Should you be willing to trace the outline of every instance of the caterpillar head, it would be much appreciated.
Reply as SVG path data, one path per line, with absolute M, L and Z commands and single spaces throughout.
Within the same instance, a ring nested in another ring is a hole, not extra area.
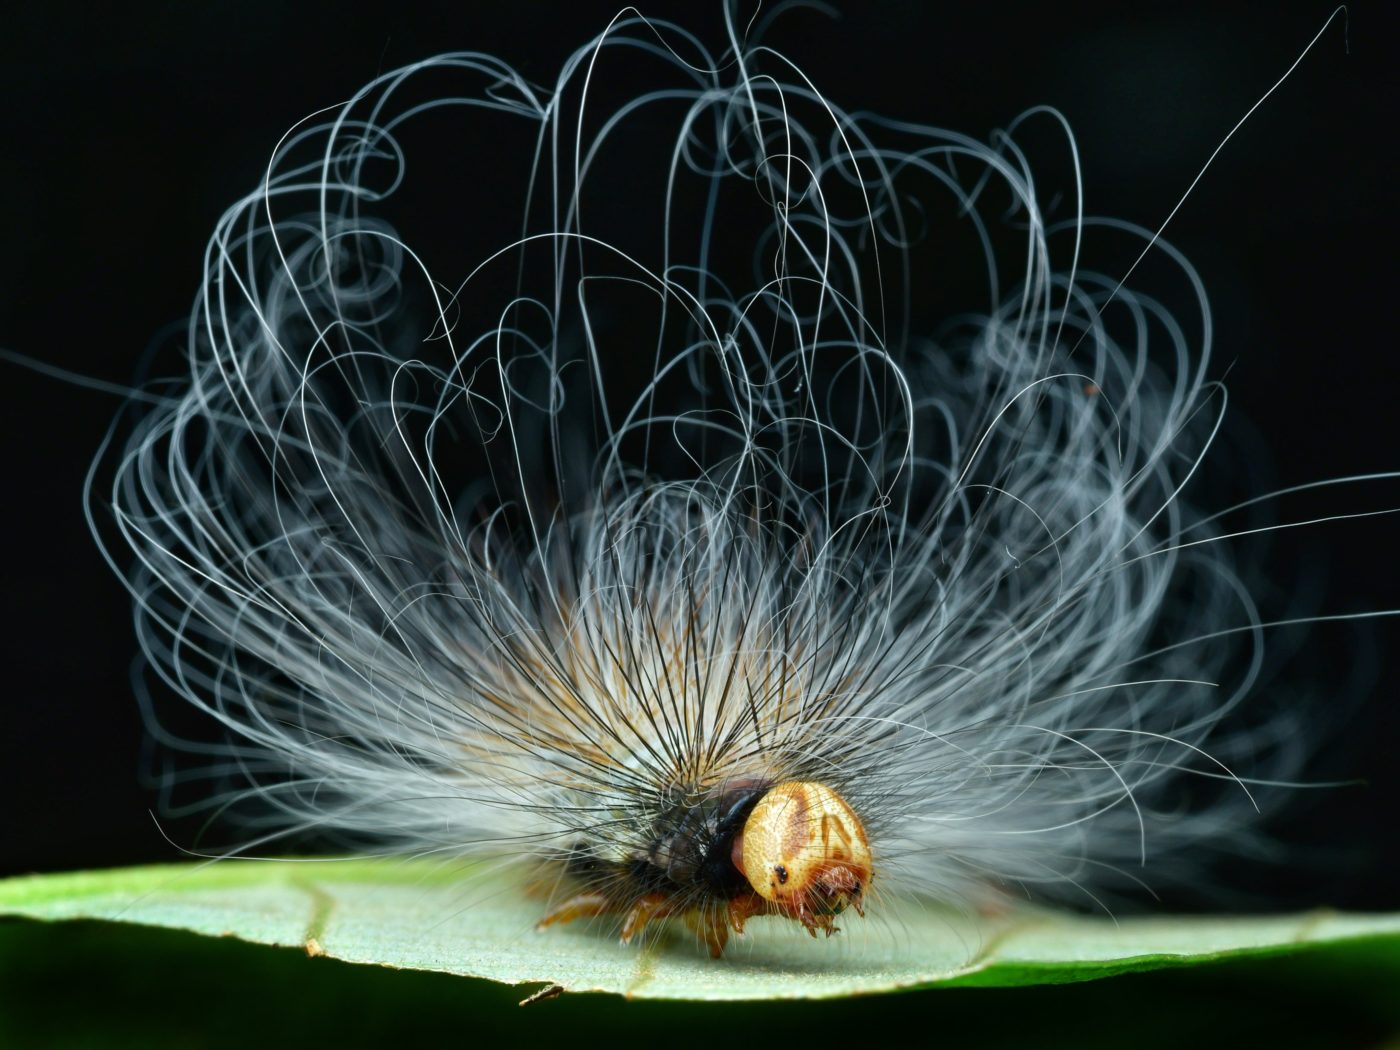
M 832 933 L 831 918 L 850 907 L 863 914 L 862 901 L 872 876 L 872 857 L 863 824 L 849 804 L 833 789 L 816 782 L 790 781 L 775 785 L 757 801 L 733 847 L 733 862 L 757 894 L 770 904 L 771 910 L 798 920 L 814 935 L 818 927 Z

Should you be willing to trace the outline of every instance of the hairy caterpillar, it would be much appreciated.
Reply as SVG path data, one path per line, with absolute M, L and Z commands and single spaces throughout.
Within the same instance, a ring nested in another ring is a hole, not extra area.
M 116 465 L 115 521 L 139 558 L 131 577 L 144 647 L 155 669 L 232 733 L 222 761 L 250 784 L 215 798 L 280 832 L 331 829 L 359 847 L 515 854 L 552 865 L 562 887 L 553 918 L 608 912 L 629 936 L 668 914 L 687 919 L 716 953 L 751 914 L 785 914 L 817 933 L 874 887 L 979 901 L 1006 888 L 1087 894 L 1249 828 L 1250 794 L 1238 784 L 1183 811 L 1182 782 L 1216 783 L 1273 751 L 1279 771 L 1295 765 L 1286 719 L 1230 729 L 1254 682 L 1254 613 L 1207 516 L 1183 498 L 1223 408 L 1207 354 L 1154 299 L 1078 268 L 1080 237 L 1151 233 L 1088 223 L 1071 207 L 1050 218 L 1013 136 L 991 142 L 844 113 L 737 23 L 726 54 L 709 54 L 680 28 L 623 16 L 542 91 L 485 55 L 451 55 L 380 78 L 350 103 L 300 124 L 276 150 L 265 182 L 220 222 L 192 324 L 188 385 L 142 421 Z M 442 113 L 525 126 L 513 236 L 488 236 L 495 215 L 433 218 L 466 225 L 460 257 L 430 261 L 385 216 L 402 196 L 413 123 Z M 978 300 L 928 325 L 908 274 L 962 235 L 957 267 L 986 274 Z M 596 113 L 586 103 L 619 50 L 670 68 L 668 86 Z M 652 144 L 653 167 L 612 162 L 608 150 L 635 124 Z M 616 217 L 629 206 L 658 216 L 646 238 Z

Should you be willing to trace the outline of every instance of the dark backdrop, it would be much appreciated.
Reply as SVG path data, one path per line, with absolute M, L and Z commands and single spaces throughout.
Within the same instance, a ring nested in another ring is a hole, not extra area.
M 114 384 L 129 381 L 154 334 L 189 311 L 206 238 L 223 207 L 254 185 L 280 132 L 309 111 L 340 100 L 380 71 L 450 48 L 495 52 L 537 81 L 552 82 L 562 58 L 606 23 L 614 4 L 266 3 L 31 6 L 9 10 L 0 46 L 0 346 Z M 1337 26 L 1227 148 L 1175 220 L 1169 234 L 1201 270 L 1217 314 L 1217 376 L 1231 365 L 1232 447 L 1252 450 L 1223 483 L 1224 498 L 1338 474 L 1400 467 L 1394 313 L 1396 36 L 1380 3 L 1360 3 L 1351 8 L 1349 55 Z M 773 36 L 844 107 L 872 109 L 984 136 L 1035 103 L 1061 107 L 1079 136 L 1090 210 L 1157 226 L 1226 132 L 1288 66 L 1330 13 L 1326 4 L 1211 5 L 1189 12 L 1174 4 L 936 4 L 860 3 L 838 20 L 801 12 Z M 153 797 L 140 786 L 141 729 L 129 682 L 135 645 L 126 595 L 94 550 L 79 503 L 83 474 L 118 403 L 115 398 L 0 363 L 0 448 L 4 448 L 0 551 L 4 726 L 0 739 L 0 873 L 173 859 L 148 812 Z M 1269 877 L 1278 901 L 1324 900 L 1353 907 L 1400 907 L 1397 871 L 1397 632 L 1391 624 L 1314 630 L 1297 664 L 1293 685 L 1330 699 L 1323 773 L 1367 779 L 1367 786 L 1313 793 L 1288 830 L 1329 860 Z M 1324 612 L 1400 607 L 1394 518 L 1280 535 L 1269 554 L 1280 583 L 1319 569 Z M 1400 488 L 1305 505 L 1304 512 L 1400 506 Z M 711 41 L 719 40 L 718 8 L 683 18 Z M 676 5 L 641 4 L 644 13 L 677 14 Z

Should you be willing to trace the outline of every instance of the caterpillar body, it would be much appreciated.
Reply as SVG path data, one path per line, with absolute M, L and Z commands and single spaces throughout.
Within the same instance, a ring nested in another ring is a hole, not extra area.
M 1219 427 L 1224 391 L 1211 379 L 1207 301 L 1187 261 L 1149 230 L 1084 216 L 1072 192 L 1050 212 L 1015 135 L 1030 121 L 1060 128 L 1056 112 L 1032 110 L 991 141 L 842 111 L 750 27 L 730 21 L 728 49 L 716 55 L 680 26 L 623 13 L 543 90 L 490 55 L 453 53 L 380 76 L 347 102 L 301 122 L 276 147 L 261 185 L 226 211 L 213 236 L 188 334 L 188 373 L 135 422 L 102 498 L 136 564 L 107 547 L 134 592 L 143 652 L 157 675 L 222 728 L 205 803 L 242 814 L 250 849 L 313 831 L 356 849 L 514 858 L 549 873 L 542 924 L 606 915 L 627 941 L 662 919 L 685 920 L 714 955 L 755 916 L 779 916 L 828 935 L 881 891 L 988 905 L 1007 892 L 1072 898 L 1191 869 L 1210 848 L 1248 845 L 1256 781 L 1285 779 L 1299 757 L 1288 714 L 1242 718 L 1262 661 L 1259 622 L 1212 516 L 1192 508 L 1188 488 Z M 455 143 L 486 153 L 520 199 L 424 215 L 411 177 L 444 178 L 447 120 Z M 1174 265 L 1198 312 L 1189 322 L 1130 285 L 1081 265 L 1092 238 L 1134 239 Z M 930 319 L 921 286 L 945 270 L 979 275 L 975 301 Z M 596 102 L 614 62 L 644 63 L 658 86 L 610 105 Z M 457 255 L 444 261 L 415 248 L 414 225 L 428 242 L 450 226 Z

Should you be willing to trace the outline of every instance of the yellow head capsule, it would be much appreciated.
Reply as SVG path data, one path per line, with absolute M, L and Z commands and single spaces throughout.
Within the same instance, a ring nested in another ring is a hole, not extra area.
M 849 906 L 862 913 L 862 899 L 873 872 L 869 845 L 861 820 L 841 796 L 821 783 L 793 781 L 778 784 L 766 792 L 754 807 L 734 845 L 733 861 L 757 894 L 772 904 L 772 910 L 801 921 L 813 934 L 818 927 L 831 931 L 831 918 Z

